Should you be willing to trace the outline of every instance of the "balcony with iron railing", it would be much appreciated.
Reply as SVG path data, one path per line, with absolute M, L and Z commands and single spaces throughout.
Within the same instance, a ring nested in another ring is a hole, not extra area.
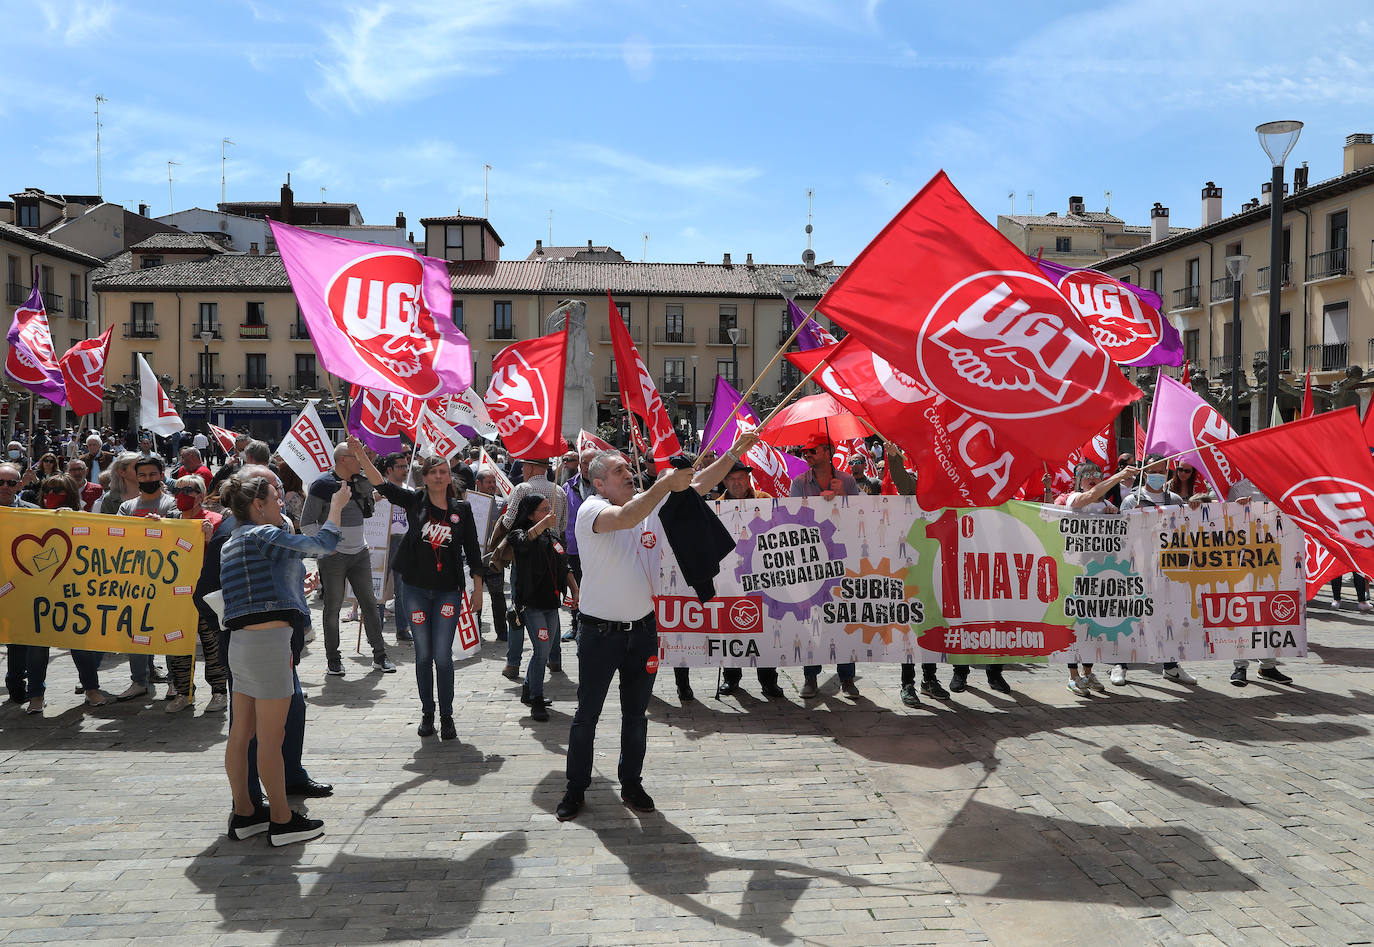
M 58 294 L 45 291 L 42 296 L 46 312 L 53 314 L 59 314 L 65 312 L 64 297 Z
M 1338 248 L 1311 254 L 1309 258 L 1309 280 L 1332 279 L 1351 275 L 1349 248 Z
M 665 327 L 660 327 L 655 330 L 655 344 L 695 344 L 695 328 L 670 329 Z
M 222 326 L 218 323 L 205 324 L 203 323 L 196 323 L 191 326 L 191 339 L 194 341 L 202 341 L 201 334 L 207 331 L 211 333 L 211 340 L 214 341 L 222 340 Z
M 1280 351 L 1278 361 L 1278 367 L 1281 372 L 1286 372 L 1291 371 L 1292 352 L 1291 349 L 1284 349 Z M 1256 359 L 1263 359 L 1268 365 L 1268 349 L 1256 351 Z
M 662 395 L 670 394 L 690 397 L 692 390 L 691 379 L 681 376 L 668 375 L 661 378 L 659 382 L 659 390 Z
M 1256 272 L 1257 292 L 1263 294 L 1268 293 L 1270 286 L 1270 266 L 1258 267 Z M 1282 263 L 1282 287 L 1286 288 L 1292 286 L 1291 273 L 1291 261 Z
M 782 326 L 779 328 L 776 345 L 781 346 L 786 344 L 793 333 L 793 328 L 786 326 Z
M 1200 304 L 1200 286 L 1193 285 L 1184 287 L 1173 291 L 1173 311 L 1185 310 L 1198 308 Z
M 609 375 L 603 377 L 603 392 L 607 394 L 614 395 L 619 394 L 619 385 L 617 375 Z
M 241 324 L 239 338 L 246 339 L 265 340 L 269 338 L 269 327 L 265 324 L 255 324 Z
M 309 373 L 297 373 L 289 376 L 289 385 L 291 391 L 315 391 L 320 390 L 319 379 L 318 373 L 311 372 Z
M 1332 371 L 1345 369 L 1349 363 L 1349 345 L 1345 341 L 1336 343 L 1327 343 L 1307 346 L 1305 363 L 1308 368 L 1319 371 Z
M 222 390 L 224 386 L 224 378 L 223 374 L 209 374 L 196 372 L 191 376 L 193 388 L 204 390 Z
M 733 345 L 729 333 L 729 328 L 708 328 L 707 345 L 728 346 Z M 737 345 L 744 346 L 749 345 L 748 336 L 748 330 L 744 328 L 739 328 Z
M 158 324 L 154 321 L 151 322 L 130 322 L 124 324 L 123 338 L 158 338 Z
M 1211 281 L 1209 298 L 1214 303 L 1233 300 L 1233 279 L 1228 275 Z M 1240 294 L 1242 298 L 1246 295 L 1243 278 L 1242 276 Z
M 289 333 L 289 338 L 293 340 L 310 340 L 308 328 L 303 322 L 296 322 L 291 325 Z
M 640 345 L 644 344 L 644 335 L 642 327 L 632 325 L 629 327 L 629 333 L 632 340 L 636 345 Z M 600 331 L 600 342 L 604 344 L 610 344 L 612 340 L 609 325 L 602 325 Z
M 503 323 L 494 321 L 489 326 L 489 333 L 487 337 L 489 341 L 509 341 L 517 339 L 513 323 Z
M 71 301 L 70 318 L 82 321 L 86 321 L 88 318 L 89 305 L 87 300 L 74 298 Z
M 1227 355 L 1212 356 L 1209 361 L 1209 377 L 1213 379 L 1223 379 L 1228 378 L 1232 370 L 1232 357 Z M 1241 353 L 1239 365 L 1242 371 L 1248 371 L 1250 367 L 1249 357 L 1247 353 Z
M 7 304 L 17 306 L 24 304 L 27 300 L 31 292 L 31 287 L 26 286 L 19 284 L 7 283 Z
M 239 388 L 251 390 L 265 390 L 272 388 L 271 375 L 267 373 L 262 373 L 251 372 L 238 375 Z

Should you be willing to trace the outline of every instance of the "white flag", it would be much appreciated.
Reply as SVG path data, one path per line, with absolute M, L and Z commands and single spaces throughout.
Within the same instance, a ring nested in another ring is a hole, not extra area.
M 293 423 L 277 451 L 281 457 L 301 479 L 307 487 L 316 479 L 334 467 L 333 447 L 312 400 Z
M 140 427 L 160 436 L 166 436 L 185 429 L 185 425 L 168 398 L 143 355 L 139 353 L 138 358 L 141 399 L 140 404 Z
M 514 488 L 513 484 L 502 470 L 492 459 L 483 447 L 480 452 L 478 471 L 480 473 L 485 469 L 489 469 L 494 472 L 496 480 L 498 494 L 503 498 L 509 498 Z
M 497 429 L 482 398 L 470 387 L 460 394 L 443 396 L 437 400 L 443 405 L 443 414 L 446 421 L 455 426 L 465 426 L 474 429 L 478 436 L 493 440 L 497 437 Z
M 437 456 L 451 460 L 467 442 L 466 438 L 460 433 L 426 402 L 418 416 L 416 426 L 416 456 Z

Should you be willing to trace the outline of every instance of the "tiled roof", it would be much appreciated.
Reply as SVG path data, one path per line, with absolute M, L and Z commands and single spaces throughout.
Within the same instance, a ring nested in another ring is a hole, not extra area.
M 75 249 L 45 236 L 33 233 L 23 228 L 0 221 L 0 239 L 6 239 L 34 250 L 93 267 L 101 266 L 103 261 L 96 257 Z
M 1001 215 L 1007 219 L 1024 227 L 1037 226 L 1079 227 L 1100 229 L 1100 222 L 1089 221 L 1077 215 Z
M 92 271 L 90 275 L 91 281 L 95 283 L 110 277 L 130 272 L 132 268 L 132 251 L 125 250 L 106 261 L 104 265 Z
M 130 249 L 142 251 L 162 250 L 179 251 L 206 251 L 220 253 L 225 252 L 225 248 L 216 241 L 201 234 L 183 233 L 157 233 L 133 245 Z
M 147 269 L 135 270 L 103 279 L 94 285 L 97 290 L 137 289 L 148 290 L 184 290 L 290 291 L 289 282 L 280 255 L 252 255 L 223 254 L 203 260 L 175 263 Z
M 526 259 L 550 261 L 555 260 L 570 260 L 599 259 L 605 261 L 624 261 L 623 255 L 610 246 L 546 246 L 538 245 Z
M 543 292 L 542 285 L 548 264 L 535 261 L 469 261 L 465 262 L 450 262 L 448 266 L 453 290 L 461 292 L 513 292 L 536 293 Z
M 1107 212 L 1084 212 L 1068 215 L 1091 223 L 1115 223 L 1120 224 L 1125 222 L 1121 219 Z

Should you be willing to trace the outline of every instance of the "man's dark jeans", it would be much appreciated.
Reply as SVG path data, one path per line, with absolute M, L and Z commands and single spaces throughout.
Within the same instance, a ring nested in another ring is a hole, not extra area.
M 622 786 L 640 784 L 646 747 L 647 727 L 647 709 L 655 680 L 658 658 L 658 634 L 651 615 L 631 632 L 606 627 L 583 614 L 579 634 L 578 660 L 579 664 L 578 704 L 571 727 L 567 760 L 568 790 L 585 791 L 591 780 L 595 731 L 612 680 L 618 671 L 620 678 L 621 726 L 621 755 L 617 774 Z

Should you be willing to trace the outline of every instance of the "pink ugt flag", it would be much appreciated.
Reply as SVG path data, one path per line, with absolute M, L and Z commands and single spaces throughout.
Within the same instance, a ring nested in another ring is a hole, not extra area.
M 1145 443 L 1147 451 L 1169 455 L 1180 454 L 1179 459 L 1191 464 L 1212 486 L 1218 498 L 1223 501 L 1242 475 L 1214 445 L 1235 437 L 1234 431 L 1221 414 L 1193 391 L 1162 372 L 1156 386 Z

